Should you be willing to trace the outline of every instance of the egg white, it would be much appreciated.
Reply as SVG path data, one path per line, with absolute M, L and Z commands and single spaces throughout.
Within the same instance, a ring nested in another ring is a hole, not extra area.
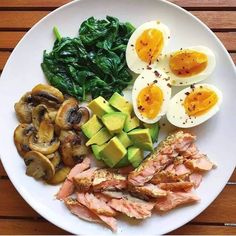
M 217 94 L 218 98 L 218 100 L 216 104 L 206 113 L 196 117 L 195 116 L 191 116 L 191 118 L 185 111 L 185 109 L 183 103 L 186 97 L 186 93 L 189 93 L 193 91 L 193 88 L 189 87 L 185 89 L 182 90 L 178 93 L 170 100 L 167 113 L 166 115 L 169 122 L 175 126 L 182 128 L 190 128 L 198 125 L 206 121 L 216 114 L 219 110 L 222 102 L 223 97 L 222 93 L 219 89 L 212 85 L 208 84 L 197 84 L 193 87 L 198 89 L 201 85 L 203 89 L 204 88 L 207 88 L 212 90 Z
M 138 38 L 145 30 L 153 28 L 158 30 L 162 32 L 164 40 L 163 50 L 161 54 L 164 54 L 165 52 L 166 47 L 170 38 L 170 32 L 168 27 L 162 23 L 158 21 L 151 21 L 143 24 L 136 29 L 131 36 L 128 43 L 126 50 L 126 58 L 127 64 L 130 69 L 131 70 L 136 73 L 139 74 L 145 69 L 149 66 L 151 66 L 157 64 L 156 60 L 152 65 L 148 65 L 148 63 L 141 60 L 138 55 L 135 49 L 135 45 Z
M 167 75 L 162 71 L 153 69 L 154 70 L 144 70 L 137 78 L 134 83 L 132 93 L 132 100 L 135 114 L 138 118 L 139 119 L 145 123 L 147 123 L 151 124 L 157 122 L 162 116 L 166 114 L 168 106 L 171 96 L 171 87 L 169 83 L 169 79 Z M 150 119 L 143 116 L 138 109 L 137 98 L 141 90 L 146 87 L 152 84 L 154 84 L 153 83 L 161 89 L 163 94 L 163 103 L 161 107 L 160 111 L 154 119 Z
M 216 62 L 214 53 L 208 48 L 204 46 L 191 46 L 193 47 L 183 48 L 183 50 L 184 50 L 188 49 L 203 53 L 207 56 L 208 60 L 207 66 L 203 71 L 198 74 L 187 77 L 183 77 L 177 76 L 172 72 L 169 66 L 169 62 L 170 56 L 176 52 L 178 52 L 177 51 L 169 53 L 164 55 L 159 59 L 159 63 L 157 65 L 158 68 L 166 72 L 171 79 L 171 84 L 174 86 L 184 86 L 188 85 L 202 81 L 210 76 L 214 70 L 216 65 Z

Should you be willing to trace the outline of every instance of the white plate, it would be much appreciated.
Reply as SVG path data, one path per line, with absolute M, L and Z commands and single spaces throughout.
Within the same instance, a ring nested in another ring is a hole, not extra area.
M 235 167 L 235 139 L 236 129 L 235 120 L 236 114 L 235 91 L 236 85 L 234 64 L 224 47 L 212 32 L 203 24 L 189 13 L 174 5 L 163 1 L 149 0 L 88 0 L 84 1 L 76 1 L 66 5 L 50 14 L 33 27 L 18 44 L 7 63 L 2 74 L 0 82 L 0 106 L 1 110 L 0 123 L 0 151 L 3 164 L 13 184 L 26 201 L 41 215 L 56 225 L 74 234 L 97 234 L 108 235 L 112 234 L 110 230 L 100 225 L 83 221 L 70 214 L 61 202 L 55 200 L 53 196 L 57 191 L 58 187 L 47 186 L 25 175 L 25 166 L 17 152 L 13 142 L 13 132 L 18 123 L 15 116 L 14 103 L 27 91 L 38 83 L 47 83 L 40 67 L 43 49 L 51 49 L 54 40 L 52 29 L 56 24 L 63 36 L 75 36 L 82 21 L 91 16 L 103 18 L 108 14 L 117 17 L 122 21 L 129 21 L 137 26 L 146 21 L 157 19 L 165 23 L 171 29 L 171 40 L 169 46 L 169 50 L 196 45 L 205 45 L 212 49 L 216 56 L 217 64 L 215 71 L 208 82 L 213 83 L 221 89 L 224 95 L 224 101 L 220 111 L 214 118 L 193 130 L 198 136 L 198 145 L 202 151 L 208 154 L 210 159 L 218 164 L 218 168 L 208 173 L 197 192 L 201 199 L 201 203 L 175 210 L 163 216 L 153 215 L 150 219 L 137 223 L 130 223 L 124 220 L 119 220 L 118 227 L 118 233 L 128 235 L 159 234 L 167 233 L 183 225 L 195 217 L 207 207 L 216 197 L 224 187 Z

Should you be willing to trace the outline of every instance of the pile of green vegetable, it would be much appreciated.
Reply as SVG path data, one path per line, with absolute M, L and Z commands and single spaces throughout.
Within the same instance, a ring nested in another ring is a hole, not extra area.
M 116 18 L 107 15 L 106 20 L 98 20 L 92 17 L 83 22 L 80 27 L 78 37 L 73 38 L 65 37 L 61 37 L 56 27 L 54 31 L 56 38 L 52 51 L 48 53 L 45 50 L 43 58 L 42 68 L 45 75 L 50 84 L 54 86 L 63 92 L 77 98 L 78 100 L 83 101 L 87 99 L 87 95 L 91 94 L 92 98 L 102 96 L 105 98 L 109 98 L 115 92 L 122 93 L 122 90 L 128 86 L 132 81 L 132 76 L 127 66 L 125 56 L 126 47 L 129 39 L 135 28 L 129 23 L 122 23 Z

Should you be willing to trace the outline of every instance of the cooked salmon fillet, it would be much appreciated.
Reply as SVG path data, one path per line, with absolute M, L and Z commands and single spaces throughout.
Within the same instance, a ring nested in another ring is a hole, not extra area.
M 194 187 L 197 188 L 198 188 L 202 180 L 202 174 L 200 173 L 195 172 L 197 173 L 193 173 L 189 176 L 189 180 L 192 184 L 193 182 Z
M 189 160 L 188 159 L 185 163 L 186 166 L 191 169 L 197 171 L 207 171 L 211 170 L 214 166 L 214 164 L 205 156 L 207 155 L 205 155 L 198 158 Z
M 56 196 L 58 200 L 63 200 L 68 197 L 72 194 L 73 194 L 75 187 L 72 179 L 73 179 L 74 176 L 81 172 L 82 172 L 90 167 L 90 160 L 89 158 L 85 158 L 82 162 L 78 164 L 73 167 L 68 175 L 66 180 L 65 181 L 62 185 L 59 191 Z
M 128 181 L 132 184 L 136 186 L 141 186 L 145 183 L 151 180 L 154 175 L 158 172 L 162 170 L 167 166 L 170 165 L 179 154 L 180 153 L 186 151 L 191 144 L 195 141 L 196 137 L 190 134 L 179 131 L 169 136 L 163 141 L 157 147 L 152 154 L 149 155 L 141 164 L 138 168 L 131 172 L 128 176 Z
M 97 169 L 98 168 L 94 167 L 87 170 L 77 174 L 77 175 L 73 177 L 73 180 L 76 187 L 77 191 L 81 192 L 85 192 L 89 190 L 92 185 L 95 173 L 95 172 Z
M 158 211 L 165 212 L 173 209 L 177 207 L 178 206 L 189 203 L 193 203 L 198 201 L 200 200 L 199 197 L 192 193 L 188 192 L 168 192 L 167 197 L 160 199 L 158 199 L 157 204 L 156 202 L 155 209 Z
M 101 214 L 96 213 L 98 212 L 100 208 L 99 207 L 103 206 L 104 201 L 101 205 L 94 206 L 96 205 L 94 205 L 97 199 L 94 201 L 90 203 L 89 201 L 88 203 L 88 198 L 86 198 L 85 193 L 78 193 L 77 196 L 77 201 L 86 207 L 93 212 L 106 224 L 114 231 L 116 231 L 117 227 L 117 222 L 115 218 L 111 216 L 108 216 Z M 94 208 L 96 208 L 95 212 L 94 209 Z M 101 209 L 101 210 L 106 211 L 102 209 Z M 102 200 L 100 199 L 99 199 L 100 201 Z M 108 204 L 107 207 L 109 207 Z
M 192 182 L 184 181 L 180 182 L 166 183 L 161 183 L 158 185 L 161 189 L 166 190 L 170 190 L 175 192 L 178 191 L 190 191 L 194 185 Z
M 155 204 L 156 203 L 147 202 L 139 200 L 135 201 L 131 199 L 122 198 L 120 199 L 112 199 L 109 203 L 110 206 L 116 210 L 132 218 L 140 219 L 144 219 L 151 216 L 151 212 Z
M 86 220 L 92 222 L 100 223 L 102 222 L 96 214 L 95 214 L 86 207 L 81 204 L 77 201 L 71 198 L 66 198 L 64 202 L 67 207 L 71 212 L 73 214 L 84 220 Z

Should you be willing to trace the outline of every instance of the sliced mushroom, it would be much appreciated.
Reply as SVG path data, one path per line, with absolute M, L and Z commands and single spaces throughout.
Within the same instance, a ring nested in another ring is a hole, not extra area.
M 49 85 L 43 84 L 39 84 L 33 88 L 31 93 L 33 98 L 40 103 L 47 105 L 49 107 L 59 107 L 62 103 L 64 101 L 64 97 L 62 93 L 57 89 Z
M 56 169 L 59 165 L 61 161 L 61 156 L 59 152 L 57 150 L 55 153 L 48 155 L 47 154 L 47 159 L 48 157 L 55 168 Z
M 27 167 L 26 172 L 26 174 L 35 178 L 35 179 L 39 179 L 42 178 L 46 180 L 47 180 L 51 179 L 54 175 L 55 173 L 55 169 L 51 162 L 49 161 L 47 157 L 40 153 L 36 151 L 29 151 L 25 156 L 24 160 Z
M 66 130 L 74 128 L 75 129 L 80 129 L 81 126 L 88 121 L 90 115 L 88 109 L 84 107 L 79 107 L 78 101 L 77 100 L 73 98 L 69 98 L 68 100 L 65 100 L 59 109 L 56 117 L 55 122 L 57 125 L 63 129 L 67 129 Z
M 52 178 L 47 181 L 48 184 L 55 185 L 62 183 L 66 178 L 69 173 L 71 169 L 70 167 L 62 167 L 61 169 L 57 170 L 55 174 Z
M 60 145 L 60 141 L 56 138 L 54 136 L 54 127 L 50 120 L 49 119 L 45 119 L 40 123 L 38 131 L 36 135 L 34 134 L 30 136 L 29 141 L 29 145 L 32 150 L 40 152 L 43 154 L 47 155 L 53 153 L 58 149 Z
M 39 104 L 39 105 L 33 108 L 32 113 L 32 122 L 34 126 L 38 131 L 39 127 L 39 126 L 41 122 L 45 117 L 47 114 L 48 116 L 48 110 L 46 106 L 42 104 Z
M 64 164 L 71 167 L 79 163 L 83 160 L 84 156 L 88 154 L 88 149 L 85 145 L 81 144 L 81 139 L 78 135 L 72 134 L 70 135 L 68 135 L 62 142 L 60 149 L 62 156 L 62 160 Z
M 14 132 L 14 142 L 16 146 L 17 150 L 22 157 L 24 157 L 27 152 L 31 150 L 29 146 L 29 140 L 30 134 L 31 136 L 34 130 L 35 130 L 32 124 L 21 124 L 19 125 L 18 125 Z
M 76 135 L 76 133 L 72 130 L 60 130 L 59 139 L 62 143 L 63 142 L 67 136 L 72 135 Z
M 32 114 L 32 109 L 34 105 L 34 103 L 32 98 L 31 93 L 27 92 L 24 96 L 22 96 L 20 100 L 16 103 L 15 104 L 14 106 L 18 120 L 22 123 L 31 123 L 32 119 L 31 112 Z

